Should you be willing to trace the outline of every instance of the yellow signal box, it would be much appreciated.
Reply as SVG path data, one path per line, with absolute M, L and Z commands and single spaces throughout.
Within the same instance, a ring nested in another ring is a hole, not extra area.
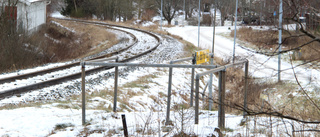
M 210 50 L 209 52 L 209 49 L 205 50 L 197 51 L 195 55 L 196 55 L 196 64 L 202 64 L 210 61 L 209 54 Z

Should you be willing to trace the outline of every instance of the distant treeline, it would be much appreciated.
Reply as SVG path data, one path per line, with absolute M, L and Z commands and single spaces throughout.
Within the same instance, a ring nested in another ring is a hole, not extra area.
M 90 17 L 95 16 L 100 19 L 105 20 L 115 20 L 120 18 L 121 19 L 125 21 L 125 20 L 129 20 L 133 18 L 134 14 L 133 15 L 135 9 L 133 4 L 133 0 L 65 0 L 66 6 L 62 11 L 62 14 L 68 16 L 83 18 L 84 17 Z

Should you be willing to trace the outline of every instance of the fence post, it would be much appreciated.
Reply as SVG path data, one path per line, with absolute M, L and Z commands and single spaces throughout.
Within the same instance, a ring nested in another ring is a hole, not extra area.
M 225 106 L 224 102 L 225 98 L 225 85 L 226 81 L 225 83 L 226 78 L 225 77 L 226 72 L 225 70 L 223 71 L 219 71 L 219 99 L 218 116 L 218 126 L 220 129 L 224 129 L 225 127 Z
M 85 125 L 85 62 L 81 62 L 82 75 L 81 73 L 82 80 L 81 84 L 83 85 L 81 85 L 82 91 L 82 125 Z
M 247 113 L 246 114 L 247 106 L 247 97 L 248 83 L 248 67 L 249 63 L 248 60 L 245 64 L 245 80 L 244 95 L 244 108 L 243 115 L 244 119 L 245 117 Z
M 193 101 L 194 87 L 194 82 L 195 68 L 192 68 L 191 83 L 191 88 L 190 103 L 190 107 L 193 107 Z M 194 66 L 196 62 L 195 57 L 196 57 L 195 55 L 192 61 L 192 63 Z
M 113 112 L 116 112 L 117 104 L 117 95 L 118 81 L 118 66 L 115 66 L 115 73 L 114 88 L 114 101 Z M 118 62 L 118 58 L 116 58 L 115 62 Z
M 171 66 L 169 69 L 169 73 L 168 88 L 167 102 L 167 106 L 166 119 L 165 125 L 169 125 L 171 124 L 170 119 L 170 110 L 171 96 L 171 91 L 172 77 L 172 73 L 173 69 Z M 169 63 L 172 64 L 172 62 Z
M 122 119 L 123 126 L 124 132 L 124 136 L 127 137 L 128 137 L 128 133 L 126 121 L 125 114 L 123 114 L 121 115 Z
M 209 88 L 208 86 L 209 92 L 209 109 L 211 112 L 213 104 L 212 89 L 213 77 L 213 73 L 211 73 L 210 76 L 209 85 L 208 83 Z M 213 54 L 211 54 L 210 57 L 210 64 L 213 65 L 214 64 L 213 61 L 214 57 L 213 59 Z
M 200 78 L 198 77 L 196 77 L 196 86 L 195 95 L 196 93 L 195 100 L 195 124 L 198 124 L 199 122 L 199 86 Z

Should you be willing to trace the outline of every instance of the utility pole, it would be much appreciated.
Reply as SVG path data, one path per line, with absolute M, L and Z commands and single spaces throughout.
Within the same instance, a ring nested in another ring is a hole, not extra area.
M 282 22 L 283 10 L 282 6 L 283 6 L 282 0 L 280 0 L 279 13 L 279 41 L 278 39 L 279 43 L 279 48 L 278 63 L 278 82 L 281 82 L 281 73 L 280 75 L 281 71 L 281 56 L 280 52 L 281 53 L 282 37 Z
M 240 9 L 241 13 L 240 11 L 241 16 L 241 20 L 244 21 L 245 11 L 245 4 L 246 6 L 245 0 L 240 0 L 241 4 L 241 11 Z
M 200 23 L 201 9 L 201 0 L 199 0 L 199 9 L 198 13 L 199 11 L 198 20 L 198 48 L 200 45 Z
M 238 7 L 238 0 L 236 0 L 236 4 L 235 15 L 235 25 L 234 34 L 234 38 L 233 53 L 233 64 L 235 61 L 235 51 L 236 39 L 237 25 L 237 15 L 238 11 L 237 13 Z
M 216 9 L 217 11 L 216 4 L 216 0 L 214 0 L 215 4 L 214 2 L 215 9 L 213 17 L 213 35 L 212 50 L 212 54 L 210 60 L 210 64 L 213 65 L 214 63 L 214 51 L 215 35 L 215 29 L 216 13 Z M 208 86 L 209 90 L 209 109 L 211 112 L 212 108 L 213 101 L 212 94 L 212 87 L 213 75 L 211 72 L 210 76 L 209 87 Z
M 251 6 L 252 0 L 250 0 L 249 3 L 249 24 L 250 26 L 252 19 L 252 15 L 251 17 L 252 11 Z
M 261 0 L 260 3 L 260 8 L 261 6 L 260 10 L 260 14 L 259 17 L 260 15 L 259 19 L 260 17 L 259 22 L 260 26 L 262 27 L 261 20 L 262 20 L 262 16 L 263 4 Z
M 162 23 L 163 13 L 163 0 L 161 0 L 161 15 L 160 24 L 160 28 L 162 31 L 162 27 L 163 21 Z
M 215 31 L 216 23 L 215 25 L 216 21 L 216 13 L 217 7 L 216 9 L 217 4 L 216 1 L 218 0 L 214 0 L 214 6 L 215 6 L 214 10 L 213 23 L 213 37 L 212 48 L 212 52 L 214 55 L 214 50 L 215 36 Z
M 186 4 L 185 0 L 184 1 L 183 8 L 184 14 L 186 14 Z
M 184 15 L 184 19 L 186 15 L 186 4 L 185 0 L 184 1 L 183 7 Z M 185 20 L 183 20 L 183 25 L 185 25 Z

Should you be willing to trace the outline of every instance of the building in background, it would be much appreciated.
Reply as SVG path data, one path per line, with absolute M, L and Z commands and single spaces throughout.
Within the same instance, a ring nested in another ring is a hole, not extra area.
M 47 5 L 50 4 L 50 0 L 20 0 L 16 1 L 12 0 L 1 0 L 0 3 L 0 7 L 2 12 L 3 12 L 7 15 L 7 19 L 11 20 L 16 26 L 18 30 L 22 30 L 30 32 L 37 30 L 38 27 L 46 23 L 47 17 Z

